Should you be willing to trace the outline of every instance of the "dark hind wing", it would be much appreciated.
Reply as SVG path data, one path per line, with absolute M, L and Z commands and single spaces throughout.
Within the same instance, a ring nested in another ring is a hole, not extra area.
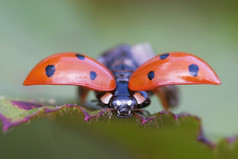
M 110 70 L 111 70 L 116 66 L 123 63 L 124 62 L 128 59 L 130 59 L 130 55 L 131 55 L 130 53 L 131 47 L 132 46 L 128 45 L 122 44 L 124 45 L 120 45 L 114 48 L 107 51 L 100 56 L 99 57 L 97 60 L 98 61 L 108 68 Z
M 151 47 L 148 43 L 144 43 L 140 44 L 137 44 L 132 46 L 124 44 L 123 45 L 119 45 L 116 47 L 112 49 L 111 49 L 100 56 L 97 60 L 111 70 L 117 66 L 118 65 L 124 64 L 130 67 L 135 69 L 147 61 L 155 56 L 154 52 Z
M 137 62 L 139 66 L 143 64 L 150 59 L 156 56 L 155 55 L 155 54 L 150 44 L 148 43 L 140 43 L 142 44 L 137 44 L 132 46 L 131 48 L 131 52 L 133 59 Z

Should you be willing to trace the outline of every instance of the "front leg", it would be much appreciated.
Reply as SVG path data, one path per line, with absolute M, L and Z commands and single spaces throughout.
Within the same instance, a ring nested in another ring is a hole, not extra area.
M 85 87 L 78 87 L 78 93 L 79 105 L 81 105 L 81 106 L 86 108 L 90 110 L 96 110 L 101 108 L 101 106 L 98 100 L 95 100 L 87 101 L 88 94 L 90 90 L 91 89 L 89 89 Z
M 179 95 L 178 88 L 176 86 L 172 85 L 168 85 L 168 86 L 159 87 L 153 90 L 154 94 L 160 99 L 162 106 L 165 111 L 169 111 L 172 108 L 176 107 L 178 105 L 179 101 Z
M 86 104 L 88 94 L 90 90 L 91 89 L 89 89 L 85 87 L 81 87 L 79 86 L 77 91 L 78 95 L 79 103 L 81 106 L 85 106 Z

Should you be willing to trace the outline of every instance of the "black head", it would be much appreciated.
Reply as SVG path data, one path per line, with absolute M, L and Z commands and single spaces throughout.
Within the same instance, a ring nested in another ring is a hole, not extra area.
M 136 101 L 133 97 L 129 96 L 113 96 L 115 97 L 111 98 L 110 103 L 110 107 L 115 108 L 117 111 L 117 116 L 122 118 L 126 118 L 132 116 L 132 112 L 131 112 L 133 108 L 137 105 Z

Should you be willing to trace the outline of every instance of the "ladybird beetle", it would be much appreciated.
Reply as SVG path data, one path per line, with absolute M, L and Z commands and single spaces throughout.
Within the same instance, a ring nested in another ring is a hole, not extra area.
M 219 85 L 221 82 L 216 74 L 210 66 L 203 60 L 191 54 L 180 52 L 170 52 L 155 56 L 154 53 L 149 44 L 138 44 L 133 46 L 127 45 L 120 45 L 117 47 L 108 51 L 99 57 L 97 61 L 83 54 L 70 52 L 66 53 L 60 53 L 47 57 L 35 66 L 24 81 L 24 85 L 71 85 L 80 86 L 78 89 L 79 96 L 81 100 L 81 104 L 85 104 L 87 95 L 90 90 L 95 90 L 97 101 L 97 106 L 104 108 L 109 108 L 115 110 L 118 117 L 126 118 L 132 116 L 132 112 L 140 110 L 150 104 L 150 96 L 154 94 L 160 98 L 162 105 L 165 110 L 177 105 L 178 101 L 178 93 L 175 85 L 196 84 L 206 84 Z

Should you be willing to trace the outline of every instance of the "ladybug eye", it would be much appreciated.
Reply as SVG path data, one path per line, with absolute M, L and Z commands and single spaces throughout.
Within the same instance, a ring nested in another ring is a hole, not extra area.
M 118 99 L 116 102 L 117 106 L 120 106 L 121 104 L 121 103 Z
M 132 105 L 132 101 L 130 99 L 127 103 L 128 106 L 131 106 Z
M 115 108 L 121 106 L 122 103 L 121 102 L 119 99 L 116 99 L 112 97 L 112 99 L 110 101 L 110 106 Z

